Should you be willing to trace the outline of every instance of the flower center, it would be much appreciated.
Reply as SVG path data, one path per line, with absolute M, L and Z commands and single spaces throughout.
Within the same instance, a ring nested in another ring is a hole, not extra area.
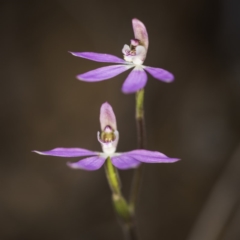
M 115 134 L 114 133 L 114 132 L 110 126 L 106 126 L 104 130 L 104 131 L 101 132 L 101 134 L 100 138 L 102 142 L 106 143 L 113 142 L 116 138 Z
M 147 52 L 146 48 L 142 45 L 141 45 L 139 40 L 137 39 L 133 39 L 132 38 L 131 43 L 129 47 L 126 43 L 124 46 L 122 50 L 122 52 L 124 55 L 124 60 L 128 62 L 132 63 L 136 65 L 142 65 L 146 57 Z
M 117 130 L 113 130 L 113 129 L 111 126 L 107 125 L 101 133 L 99 131 L 98 134 L 98 140 L 100 143 L 102 147 L 103 153 L 107 155 L 108 156 L 110 156 L 115 153 L 118 142 L 119 136 L 119 134 Z
M 135 56 L 136 54 L 136 48 L 139 44 L 139 40 L 135 39 L 133 39 L 132 38 L 131 43 L 128 50 L 127 48 L 125 51 L 125 56 L 130 56 L 128 55 L 132 56 Z

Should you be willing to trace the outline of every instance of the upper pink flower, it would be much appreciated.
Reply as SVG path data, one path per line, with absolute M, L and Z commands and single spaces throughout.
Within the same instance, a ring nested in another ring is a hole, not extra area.
M 88 59 L 94 61 L 101 62 L 118 63 L 114 65 L 102 67 L 79 75 L 76 77 L 80 80 L 90 82 L 95 82 L 104 80 L 109 79 L 133 67 L 133 71 L 129 74 L 122 87 L 122 91 L 125 93 L 133 93 L 145 87 L 147 80 L 147 72 L 157 79 L 166 82 L 172 82 L 174 78 L 173 74 L 163 69 L 159 68 L 150 67 L 142 65 L 144 62 L 146 57 L 149 44 L 148 35 L 145 25 L 142 22 L 135 18 L 132 22 L 134 34 L 134 38 L 130 42 L 130 46 L 126 44 L 123 47 L 122 51 L 124 60 L 116 56 L 108 54 L 89 52 L 69 52 L 73 55 L 79 57 Z

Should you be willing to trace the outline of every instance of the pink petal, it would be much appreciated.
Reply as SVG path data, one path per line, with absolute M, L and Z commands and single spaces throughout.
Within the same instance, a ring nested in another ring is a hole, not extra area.
M 102 62 L 117 63 L 127 63 L 124 60 L 113 55 L 101 53 L 87 52 L 69 52 L 74 56 L 79 57 L 87 59 L 98 62 Z
M 134 158 L 123 153 L 123 154 L 119 155 L 121 156 L 116 156 L 111 158 L 112 164 L 116 167 L 120 169 L 129 169 L 138 167 L 141 163 L 141 162 L 134 159 Z
M 142 64 L 144 61 L 146 57 L 147 52 L 145 47 L 144 47 L 140 45 L 136 47 L 136 54 L 135 58 L 139 59 L 141 60 L 140 64 Z M 133 59 L 133 63 L 135 63 L 136 59 L 135 62 Z
M 111 105 L 106 102 L 103 104 L 102 105 L 100 111 L 100 123 L 102 132 L 104 130 L 106 126 L 110 126 L 113 130 L 115 130 L 117 129 L 116 118 L 112 108 Z
M 130 47 L 126 44 L 123 46 L 122 52 L 125 56 L 126 55 L 130 52 Z
M 124 153 L 125 156 L 128 156 L 133 158 L 141 162 L 150 163 L 172 163 L 177 161 L 181 159 L 175 158 L 170 158 L 165 155 L 162 153 L 156 151 L 152 151 L 139 149 L 140 150 L 135 150 L 128 152 Z
M 122 91 L 125 93 L 132 93 L 136 92 L 141 89 L 145 87 L 147 80 L 147 75 L 143 69 L 135 68 L 128 76 L 124 83 L 122 87 Z
M 37 154 L 50 156 L 65 157 L 74 157 L 91 156 L 99 154 L 97 153 L 86 149 L 76 148 L 57 148 L 47 151 L 38 151 L 34 150 L 33 152 L 37 153 Z
M 144 69 L 149 73 L 155 78 L 162 81 L 167 82 L 172 82 L 174 79 L 174 75 L 171 73 L 163 69 L 159 68 L 150 67 L 144 66 Z
M 89 157 L 84 159 L 77 162 L 68 162 L 67 164 L 70 168 L 77 169 L 82 169 L 90 171 L 96 170 L 100 168 L 104 163 L 106 159 L 98 156 L 93 156 L 95 157 Z
M 125 71 L 126 71 L 134 66 L 132 65 L 114 65 L 110 66 L 107 66 L 96 69 L 79 75 L 76 77 L 80 80 L 90 82 L 95 82 L 104 80 L 109 79 L 116 76 Z
M 132 24 L 135 38 L 139 40 L 140 40 L 140 44 L 142 44 L 147 50 L 148 48 L 149 43 L 148 38 L 148 34 L 145 26 L 142 22 L 135 18 L 135 19 L 132 20 Z

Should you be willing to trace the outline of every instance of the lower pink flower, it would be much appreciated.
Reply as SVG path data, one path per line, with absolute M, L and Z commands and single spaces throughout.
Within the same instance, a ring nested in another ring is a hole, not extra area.
M 53 156 L 62 157 L 87 157 L 77 162 L 68 162 L 67 165 L 74 169 L 82 169 L 91 171 L 99 169 L 104 163 L 107 158 L 110 157 L 113 165 L 119 169 L 127 169 L 134 168 L 138 167 L 141 163 L 172 163 L 177 161 L 181 159 L 175 158 L 170 158 L 162 153 L 156 151 L 152 151 L 141 149 L 120 153 L 116 152 L 116 148 L 118 143 L 119 138 L 119 134 L 117 130 L 117 127 L 115 115 L 111 106 L 107 102 L 102 105 L 100 111 L 100 118 L 101 132 L 98 132 L 98 140 L 102 147 L 102 152 L 95 152 L 90 150 L 79 148 L 57 148 L 47 151 L 32 151 L 41 155 Z

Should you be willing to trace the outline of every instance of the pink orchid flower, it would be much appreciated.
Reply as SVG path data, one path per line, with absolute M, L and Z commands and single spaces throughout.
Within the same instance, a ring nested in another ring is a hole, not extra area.
M 120 153 L 116 152 L 116 150 L 119 138 L 119 133 L 117 130 L 116 118 L 112 108 L 107 102 L 102 105 L 100 111 L 100 118 L 101 132 L 98 132 L 97 137 L 102 147 L 102 152 L 97 152 L 85 149 L 79 148 L 57 148 L 47 151 L 32 151 L 34 152 L 43 155 L 62 157 L 87 157 L 77 162 L 68 162 L 67 165 L 74 169 L 82 169 L 91 171 L 99 169 L 104 163 L 107 158 L 110 157 L 113 165 L 120 169 L 127 169 L 134 168 L 138 167 L 141 163 L 172 163 L 180 160 L 176 158 L 170 158 L 162 153 L 156 151 L 152 151 L 141 149 L 134 150 L 127 152 Z
M 109 54 L 89 52 L 69 52 L 73 55 L 79 57 L 88 59 L 93 61 L 100 62 L 117 63 L 116 65 L 106 66 L 78 75 L 77 78 L 82 81 L 91 82 L 96 82 L 106 80 L 116 76 L 123 72 L 127 71 L 129 69 L 133 68 L 133 71 L 129 74 L 122 87 L 122 91 L 125 93 L 133 93 L 145 87 L 147 80 L 147 72 L 155 78 L 162 81 L 167 82 L 172 82 L 174 78 L 173 74 L 163 69 L 159 68 L 144 66 L 143 64 L 146 57 L 149 44 L 148 35 L 145 25 L 137 19 L 133 19 L 132 22 L 134 34 L 135 38 L 131 40 L 130 45 L 125 44 L 122 50 L 124 60 L 115 56 Z

